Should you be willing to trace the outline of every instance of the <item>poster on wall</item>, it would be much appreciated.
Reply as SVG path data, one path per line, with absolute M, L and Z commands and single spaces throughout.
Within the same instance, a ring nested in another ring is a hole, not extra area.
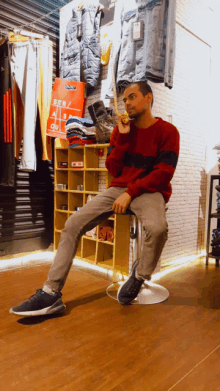
M 49 116 L 47 126 L 47 135 L 53 137 L 66 139 L 66 135 L 65 126 L 67 120 L 71 117 L 75 116 L 82 117 L 84 108 L 84 95 L 85 85 L 83 82 L 79 82 L 67 80 L 56 78 L 53 89 Z

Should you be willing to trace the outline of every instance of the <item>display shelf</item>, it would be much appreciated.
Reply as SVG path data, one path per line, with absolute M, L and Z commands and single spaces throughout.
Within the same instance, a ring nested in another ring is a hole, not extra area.
M 94 238 L 85 234 L 85 236 L 84 234 L 82 238 L 88 239 L 93 241 L 97 241 L 97 238 Z
M 68 214 L 68 210 L 64 210 L 58 209 L 55 208 L 55 212 L 59 212 Z
M 220 214 L 218 213 L 212 213 L 212 207 L 213 189 L 213 185 L 215 180 L 219 181 L 218 182 L 218 185 L 220 185 L 220 175 L 211 175 L 210 180 L 209 200 L 208 217 L 207 228 L 206 247 L 206 263 L 208 266 L 208 259 L 210 258 L 214 258 L 216 261 L 216 266 L 219 266 L 219 262 L 220 256 L 216 255 L 213 255 L 213 254 L 209 252 L 210 242 L 211 219 L 212 218 L 216 218 L 217 220 L 217 228 L 220 229 Z
M 82 207 L 87 201 L 88 194 L 95 195 L 99 195 L 99 184 L 107 188 L 110 184 L 112 177 L 109 173 L 106 168 L 98 166 L 102 165 L 107 155 L 109 144 L 98 144 L 79 146 L 72 148 L 68 148 L 68 140 L 55 139 L 55 184 L 63 184 L 67 185 L 67 190 L 55 190 L 54 233 L 54 244 L 55 252 L 58 247 L 61 233 L 67 220 L 75 211 L 76 207 Z M 130 216 L 124 215 L 117 215 L 113 214 L 97 227 L 96 238 L 84 235 L 80 239 L 75 257 L 87 262 L 113 271 L 113 276 L 120 272 L 128 275 L 129 253 Z M 113 228 L 114 232 L 114 238 L 113 242 L 100 240 L 99 235 L 100 227 L 109 226 Z M 71 162 L 83 162 L 83 168 L 71 168 Z M 59 168 L 58 163 L 64 161 L 68 161 L 68 168 Z M 83 190 L 76 189 L 78 185 L 83 185 Z M 67 211 L 60 208 L 65 205 L 67 206 Z M 102 159 L 100 161 L 100 155 L 102 155 Z

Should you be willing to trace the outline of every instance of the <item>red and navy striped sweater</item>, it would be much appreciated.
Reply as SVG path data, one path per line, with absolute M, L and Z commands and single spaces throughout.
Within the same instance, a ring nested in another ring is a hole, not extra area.
M 156 117 L 158 120 L 152 125 L 147 128 L 139 128 L 132 124 L 130 133 L 124 134 L 119 133 L 117 125 L 112 134 L 106 160 L 106 167 L 113 177 L 109 187 L 115 186 L 128 188 L 126 191 L 133 199 L 147 192 L 151 193 L 160 192 L 167 203 L 172 193 L 171 180 L 174 174 L 178 159 L 179 153 L 179 143 L 180 137 L 177 128 L 173 125 L 165 121 L 161 117 Z

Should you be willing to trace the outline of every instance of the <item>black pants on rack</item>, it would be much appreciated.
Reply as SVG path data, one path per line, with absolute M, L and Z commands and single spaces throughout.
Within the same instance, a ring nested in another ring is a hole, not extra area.
M 0 44 L 0 186 L 7 186 L 14 187 L 15 179 L 15 167 L 14 148 L 13 125 L 12 107 L 11 84 L 11 77 L 9 55 L 9 43 L 7 38 L 1 46 Z

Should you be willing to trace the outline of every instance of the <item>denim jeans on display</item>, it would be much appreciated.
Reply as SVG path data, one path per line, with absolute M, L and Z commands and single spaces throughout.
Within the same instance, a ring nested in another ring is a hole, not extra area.
M 122 92 L 128 83 L 141 80 L 149 80 L 158 83 L 164 82 L 167 87 L 172 88 L 173 84 L 173 76 L 175 49 L 176 0 L 130 0 L 129 2 L 124 0 L 116 3 L 114 22 L 112 31 L 113 35 L 113 50 L 112 59 L 115 69 L 118 92 Z M 144 26 L 144 34 L 143 38 L 137 41 L 132 40 L 132 26 L 134 22 L 142 22 Z M 106 98 L 113 98 L 112 83 L 112 66 L 111 62 L 108 70 Z

